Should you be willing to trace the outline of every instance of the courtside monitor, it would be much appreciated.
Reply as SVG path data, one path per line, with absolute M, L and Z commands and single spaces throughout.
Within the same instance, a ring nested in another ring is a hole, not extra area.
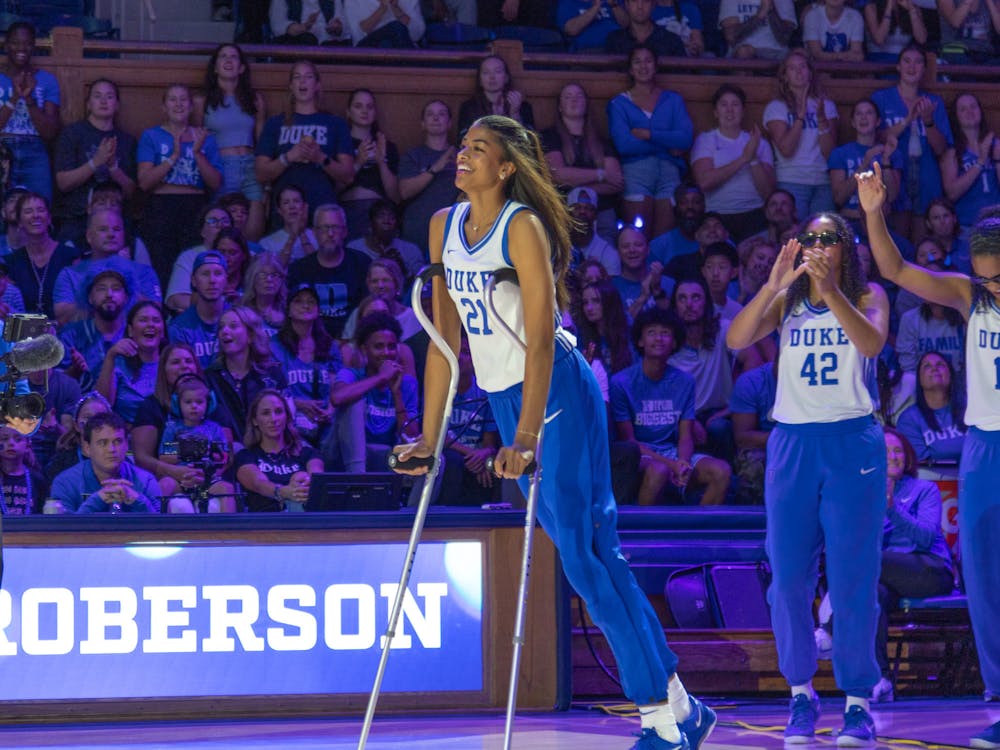
M 306 511 L 329 512 L 339 512 L 352 511 L 362 512 L 381 511 L 397 511 L 401 508 L 402 488 L 402 476 L 393 472 L 379 472 L 375 473 L 318 473 L 311 476 L 309 499 L 305 507 Z

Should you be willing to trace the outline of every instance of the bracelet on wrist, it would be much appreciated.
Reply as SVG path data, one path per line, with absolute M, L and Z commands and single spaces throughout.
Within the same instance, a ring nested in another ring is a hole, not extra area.
M 605 182 L 606 175 L 606 171 L 602 168 L 596 168 L 597 177 L 597 181 L 601 183 Z
M 98 169 L 96 164 L 93 159 L 94 158 L 90 158 L 87 163 L 91 169 L 92 171 L 96 173 L 97 169 Z
M 536 433 L 521 429 L 518 429 L 515 434 L 527 435 L 537 440 L 539 439 L 539 435 Z
M 289 166 L 289 162 L 286 153 L 283 153 L 279 155 L 278 159 L 280 163 L 287 167 Z
M 276 502 L 281 503 L 283 502 L 283 498 L 280 493 L 282 486 L 275 483 L 274 487 L 273 498 Z

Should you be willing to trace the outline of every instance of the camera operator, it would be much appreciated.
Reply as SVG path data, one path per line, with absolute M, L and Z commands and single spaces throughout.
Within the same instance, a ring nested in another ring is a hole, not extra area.
M 5 362 L 0 361 L 0 403 L 4 408 L 0 409 L 0 416 L 7 425 L 23 435 L 30 436 L 37 430 L 41 423 L 41 412 L 35 418 L 23 415 L 15 415 L 8 413 L 11 399 L 7 397 L 12 384 L 14 389 L 14 398 L 26 396 L 31 392 L 28 382 L 25 378 L 20 378 L 13 382 Z M 7 340 L 8 336 L 3 335 L 9 320 L 0 320 L 0 357 L 7 354 L 14 348 L 14 343 Z

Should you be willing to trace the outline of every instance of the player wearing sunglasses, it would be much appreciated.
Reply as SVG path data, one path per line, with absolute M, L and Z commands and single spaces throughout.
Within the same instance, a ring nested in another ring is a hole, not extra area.
M 867 283 L 860 264 L 853 231 L 841 216 L 822 212 L 805 223 L 805 231 L 783 245 L 767 282 L 730 324 L 727 346 L 740 350 L 779 329 L 781 342 L 776 400 L 772 412 L 776 425 L 767 443 L 765 498 L 767 518 L 767 550 L 774 574 L 769 595 L 780 669 L 791 687 L 791 715 L 784 734 L 787 743 L 806 743 L 813 739 L 820 706 L 811 682 L 817 667 L 811 608 L 817 581 L 819 555 L 825 539 L 827 580 L 837 618 L 833 662 L 837 684 L 847 695 L 844 724 L 836 743 L 841 746 L 873 746 L 876 731 L 868 709 L 868 699 L 880 676 L 873 645 L 877 622 L 877 597 L 886 479 L 886 458 L 882 430 L 873 418 L 873 403 L 864 382 L 868 363 L 883 349 L 888 333 L 889 308 L 885 292 L 879 286 Z

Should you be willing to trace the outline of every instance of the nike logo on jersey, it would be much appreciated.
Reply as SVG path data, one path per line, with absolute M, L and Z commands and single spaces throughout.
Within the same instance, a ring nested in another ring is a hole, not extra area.
M 861 475 L 867 475 L 875 471 L 877 467 L 870 467 L 872 468 L 865 469 L 861 469 L 860 472 Z

